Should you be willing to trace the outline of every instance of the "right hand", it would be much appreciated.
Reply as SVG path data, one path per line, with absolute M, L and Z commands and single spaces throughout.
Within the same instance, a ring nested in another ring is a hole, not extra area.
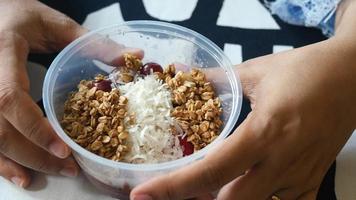
M 59 174 L 72 177 L 77 175 L 79 168 L 73 159 L 69 156 L 71 152 L 69 148 L 56 134 L 45 117 L 40 109 L 28 94 L 29 88 L 29 81 L 26 69 L 27 56 L 30 51 L 43 53 L 47 53 L 59 50 L 88 31 L 71 19 L 58 11 L 54 10 L 35 0 L 0 0 L 0 12 L 2 18 L 0 22 L 0 176 L 4 177 L 19 186 L 24 187 L 28 186 L 30 182 L 30 177 L 28 168 L 38 171 L 51 174 Z M 123 59 L 121 55 L 126 51 L 124 45 L 118 45 L 118 48 L 111 50 L 117 53 L 118 62 Z M 138 52 L 139 56 L 143 56 L 142 52 Z

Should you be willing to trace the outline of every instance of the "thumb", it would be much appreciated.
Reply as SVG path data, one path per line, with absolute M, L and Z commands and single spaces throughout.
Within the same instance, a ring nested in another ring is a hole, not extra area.
M 249 116 L 229 138 L 213 148 L 203 159 L 162 176 L 154 178 L 138 186 L 132 190 L 130 196 L 132 200 L 175 200 L 195 197 L 218 189 L 224 185 L 230 182 L 237 177 L 244 174 L 250 168 L 260 161 L 264 153 L 260 151 L 261 147 L 256 142 L 256 135 L 258 135 L 256 128 L 252 126 L 252 115 Z

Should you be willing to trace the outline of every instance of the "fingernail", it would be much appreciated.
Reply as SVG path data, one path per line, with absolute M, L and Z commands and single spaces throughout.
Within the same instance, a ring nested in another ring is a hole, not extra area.
M 142 49 L 129 47 L 125 47 L 127 48 L 123 49 L 123 52 L 127 53 L 130 52 L 138 52 L 142 51 Z
M 133 200 L 153 200 L 153 198 L 151 196 L 147 195 L 137 195 L 133 197 Z
M 15 176 L 16 177 L 12 177 L 11 180 L 14 184 L 18 186 L 23 188 L 24 186 L 25 181 L 24 180 L 20 178 Z
M 76 177 L 78 175 L 78 171 L 75 167 L 71 166 L 67 167 L 65 167 L 59 172 L 62 176 L 71 177 Z
M 142 57 L 143 55 L 144 54 L 142 49 L 136 48 L 135 48 L 128 47 L 124 49 L 122 53 L 125 54 L 125 53 L 129 53 L 134 54 L 139 57 Z
M 68 155 L 67 147 L 61 142 L 60 141 L 56 141 L 52 143 L 51 143 L 49 147 L 49 150 L 56 156 L 60 158 L 66 158 Z

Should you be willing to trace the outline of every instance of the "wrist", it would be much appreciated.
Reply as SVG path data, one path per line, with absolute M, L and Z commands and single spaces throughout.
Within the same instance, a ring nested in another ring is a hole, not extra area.
M 356 77 L 356 50 L 355 46 L 347 44 L 346 40 L 334 37 L 325 41 L 311 45 L 307 47 L 306 56 L 312 60 L 311 66 L 315 66 L 315 69 L 309 66 L 305 66 L 308 71 L 313 71 L 313 77 L 309 80 L 319 82 L 321 87 L 329 94 L 325 98 L 335 100 L 332 106 L 342 107 L 342 109 L 338 111 L 341 119 L 348 122 L 346 126 L 356 128 Z
M 349 103 L 348 105 L 350 110 L 353 112 L 350 118 L 353 118 L 353 126 L 356 130 L 356 55 L 356 38 L 342 37 L 336 37 L 329 40 L 332 49 L 332 53 L 335 60 L 337 64 L 333 67 L 336 69 L 330 73 L 333 73 L 337 71 L 341 71 L 343 73 L 338 74 L 340 77 L 339 81 L 345 82 L 344 88 L 340 88 L 340 90 L 346 90 L 348 91 L 343 98 L 345 98 L 345 102 L 348 101 Z M 341 70 L 336 70 L 337 67 Z

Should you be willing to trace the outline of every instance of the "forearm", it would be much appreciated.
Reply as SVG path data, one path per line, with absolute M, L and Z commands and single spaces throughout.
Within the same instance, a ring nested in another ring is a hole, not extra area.
M 342 60 L 343 66 L 335 66 L 337 67 L 341 67 L 345 69 L 345 73 L 348 74 L 347 77 L 351 78 L 352 82 L 350 85 L 350 95 L 352 104 L 350 109 L 356 110 L 356 49 L 356 39 L 355 35 L 356 31 L 356 0 L 343 0 L 338 9 L 336 14 L 335 29 L 335 35 L 330 42 L 333 43 L 336 49 L 335 53 L 337 54 L 340 60 Z M 356 127 L 356 118 L 355 120 L 355 129 Z M 354 112 L 354 117 L 356 114 Z

